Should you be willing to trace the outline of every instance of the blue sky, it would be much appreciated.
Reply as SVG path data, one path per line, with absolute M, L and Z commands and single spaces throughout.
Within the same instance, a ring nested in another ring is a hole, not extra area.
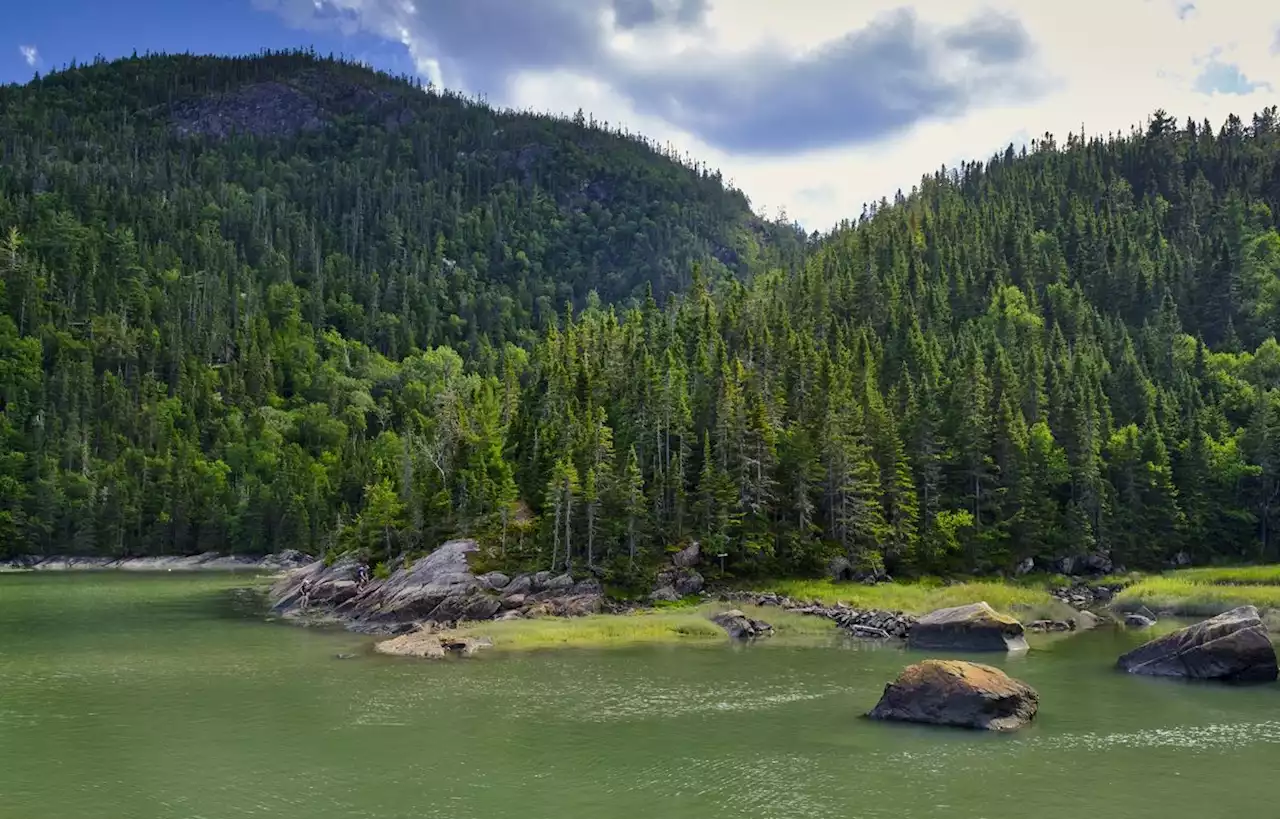
M 1125 132 L 1160 107 L 1178 116 L 1220 122 L 1231 112 L 1245 117 L 1276 101 L 1280 81 L 1280 5 L 1250 0 L 784 0 L 35 0 L 14 0 L 0 32 L 0 82 L 19 82 L 72 61 L 150 51 L 242 53 L 301 45 L 342 53 L 389 71 L 411 74 L 509 106 L 567 113 L 582 107 L 600 119 L 626 125 L 721 168 L 769 216 L 781 209 L 811 228 L 822 229 L 861 212 L 862 203 L 911 187 L 922 174 L 992 153 L 1042 134 Z
M 319 50 L 346 53 L 393 72 L 413 71 L 413 63 L 402 48 L 391 48 L 382 37 L 362 32 L 345 33 L 334 29 L 304 29 L 291 25 L 278 14 L 255 7 L 251 0 L 47 0 L 14 0 L 14 7 L 5 9 L 3 30 L 8 41 L 0 49 L 0 82 L 27 82 L 36 70 L 46 71 L 67 65 L 71 60 L 88 61 L 98 54 L 111 58 L 149 51 L 189 51 L 201 53 L 245 53 L 263 49 L 313 45 Z M 33 65 L 22 51 L 23 46 L 36 49 Z

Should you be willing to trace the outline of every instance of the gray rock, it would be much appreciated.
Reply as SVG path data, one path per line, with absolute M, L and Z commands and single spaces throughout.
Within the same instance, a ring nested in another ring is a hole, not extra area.
M 1276 651 L 1254 606 L 1242 606 L 1191 626 L 1155 639 L 1120 657 L 1116 664 L 1120 669 L 1133 674 L 1242 682 L 1269 682 L 1278 678 Z
M 543 590 L 548 591 L 562 592 L 573 588 L 575 582 L 570 574 L 564 573 L 548 580 L 543 586 Z
M 1078 611 L 1071 617 L 1071 622 L 1074 630 L 1081 631 L 1089 630 L 1097 627 L 1101 622 L 1101 618 L 1089 611 Z
M 686 568 L 675 568 L 660 572 L 656 578 L 655 589 L 662 588 L 672 588 L 679 597 L 697 594 L 703 589 L 705 582 L 703 576 L 694 569 Z
M 910 630 L 908 646 L 919 649 L 967 651 L 1014 651 L 1027 649 L 1023 626 L 1014 617 L 996 612 L 985 601 L 969 605 L 940 609 L 921 618 Z
M 495 590 L 501 590 L 510 584 L 511 580 L 508 576 L 500 572 L 494 571 L 480 576 L 479 580 L 489 588 Z
M 905 669 L 895 681 L 887 685 L 880 700 L 868 715 L 871 719 L 916 722 L 999 731 L 1012 731 L 1024 726 L 1034 718 L 1038 708 L 1038 694 L 1029 686 L 990 666 L 960 661 L 926 660 Z
M 531 576 L 532 587 L 533 591 L 538 592 L 544 590 L 553 577 L 552 573 L 548 571 L 540 571 Z
M 527 595 L 533 592 L 533 584 L 530 575 L 520 575 L 511 580 L 502 590 L 503 596 Z
M 736 640 L 747 640 L 769 635 L 773 633 L 773 629 L 769 624 L 748 617 L 741 610 L 733 609 L 710 616 L 712 621 L 726 630 L 730 637 Z
M 654 602 L 677 602 L 682 599 L 681 595 L 676 592 L 675 589 L 669 586 L 665 586 L 655 589 L 649 596 L 650 600 Z
M 599 581 L 593 578 L 588 578 L 575 583 L 569 593 L 573 596 L 578 596 L 595 594 L 598 595 L 603 593 L 603 589 Z
M 1029 557 L 1021 561 L 1015 568 L 1015 575 L 1020 576 L 1024 576 L 1032 572 L 1035 567 L 1035 562 L 1033 558 Z
M 1125 626 L 1132 629 L 1144 629 L 1154 626 L 1156 621 L 1148 617 L 1135 613 L 1130 613 L 1125 616 L 1124 621 Z
M 677 568 L 692 568 L 699 563 L 701 557 L 700 544 L 694 541 L 691 545 L 675 553 L 672 558 L 672 564 Z
M 501 607 L 506 610 L 518 609 L 524 605 L 527 599 L 526 595 L 520 594 L 506 595 L 501 598 L 500 603 Z

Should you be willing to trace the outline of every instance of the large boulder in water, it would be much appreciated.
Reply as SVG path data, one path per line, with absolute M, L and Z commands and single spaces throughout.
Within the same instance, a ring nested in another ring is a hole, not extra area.
M 1278 675 L 1276 651 L 1255 606 L 1243 606 L 1155 639 L 1120 657 L 1116 664 L 1120 669 L 1133 674 L 1242 682 L 1275 681 Z
M 997 612 L 984 601 L 967 605 L 936 610 L 923 617 L 912 627 L 908 639 L 909 647 L 919 649 L 965 651 L 1010 651 L 1025 650 L 1027 645 L 1022 624 L 1013 617 Z
M 895 681 L 887 685 L 880 700 L 868 715 L 872 719 L 904 721 L 1002 731 L 1016 730 L 1033 720 L 1038 708 L 1038 695 L 1034 689 L 991 666 L 960 661 L 927 660 L 906 668 Z

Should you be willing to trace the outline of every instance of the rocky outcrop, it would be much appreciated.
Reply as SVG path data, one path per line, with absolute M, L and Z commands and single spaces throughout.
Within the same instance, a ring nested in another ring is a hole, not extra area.
M 197 571 L 251 571 L 272 572 L 297 568 L 312 562 L 313 558 L 294 550 L 285 550 L 275 554 L 259 557 L 228 555 L 213 552 L 187 556 L 130 557 L 122 558 L 96 557 L 20 557 L 0 562 L 0 571 L 63 571 L 96 570 L 143 572 Z
M 715 614 L 710 617 L 713 622 L 725 629 L 731 638 L 737 640 L 749 640 L 773 634 L 773 628 L 768 623 L 750 618 L 743 611 L 736 609 L 726 611 Z
M 605 603 L 600 584 L 593 579 L 577 581 L 570 575 L 546 572 L 512 577 L 494 571 L 476 577 L 467 560 L 478 548 L 472 540 L 454 540 L 441 545 L 429 555 L 400 568 L 384 579 L 370 579 L 368 567 L 348 557 L 327 565 L 318 560 L 278 580 L 271 593 L 274 612 L 292 619 L 324 622 L 337 619 L 354 630 L 375 633 L 399 633 L 423 623 L 439 624 L 541 616 L 569 617 L 600 613 Z
M 911 630 L 908 639 L 909 647 L 918 649 L 964 651 L 1014 651 L 1027 649 L 1023 625 L 1013 617 L 997 612 L 984 602 L 936 610 L 921 618 Z
M 903 721 L 1011 732 L 1029 723 L 1038 711 L 1038 694 L 1029 686 L 990 666 L 960 661 L 927 660 L 906 668 L 895 681 L 887 685 L 881 698 L 868 715 L 871 719 Z
M 1256 607 L 1243 606 L 1188 627 L 1157 638 L 1120 657 L 1117 663 L 1119 669 L 1133 674 L 1242 682 L 1274 681 L 1278 677 L 1276 652 Z
M 430 626 L 377 643 L 374 649 L 379 653 L 397 656 L 404 656 L 428 659 L 443 659 L 451 656 L 470 657 L 482 649 L 491 647 L 492 643 L 490 639 L 454 635 L 433 631 Z
M 1155 625 L 1156 621 L 1153 619 L 1137 613 L 1131 613 L 1124 616 L 1124 624 L 1127 628 L 1134 629 L 1144 629 L 1149 628 Z

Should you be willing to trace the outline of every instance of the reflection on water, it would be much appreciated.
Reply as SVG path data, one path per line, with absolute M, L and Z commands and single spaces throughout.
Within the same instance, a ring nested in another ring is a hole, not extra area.
M 1024 657 L 980 658 L 1004 667 L 1040 690 L 1042 711 L 1035 725 L 1013 736 L 869 722 L 861 717 L 904 664 L 918 657 L 895 647 L 788 645 L 783 639 L 742 650 L 702 646 L 492 655 L 465 662 L 432 663 L 373 655 L 365 637 L 264 623 L 232 577 L 56 576 L 0 577 L 0 818 L 143 819 L 394 817 L 669 817 L 673 819 L 782 819 L 826 817 L 984 817 L 988 819 L 1077 819 L 1081 816 L 1176 819 L 1253 815 L 1273 798 L 1271 779 L 1280 761 L 1280 686 L 1237 688 L 1133 678 L 1112 671 L 1113 659 L 1142 637 L 1110 631 L 1040 642 Z

